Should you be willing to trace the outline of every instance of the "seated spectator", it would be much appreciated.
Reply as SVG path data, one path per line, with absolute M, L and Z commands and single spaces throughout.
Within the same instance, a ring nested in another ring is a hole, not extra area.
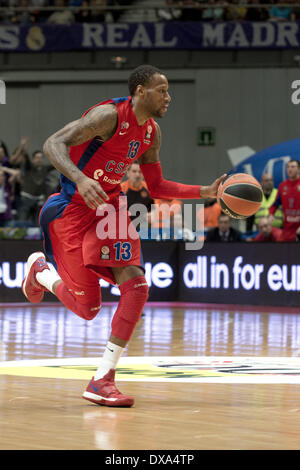
M 75 18 L 72 12 L 66 5 L 66 4 L 65 0 L 55 0 L 54 5 L 55 8 L 59 8 L 59 10 L 54 11 L 49 17 L 47 21 L 48 23 L 55 24 L 71 24 L 75 22 Z
M 41 10 L 42 7 L 46 7 L 50 5 L 50 0 L 30 0 L 30 4 L 33 8 L 31 13 L 34 17 L 34 22 L 38 23 L 41 22 L 46 21 L 50 14 L 48 10 Z
M 214 0 L 210 0 L 207 2 L 215 6 L 214 8 L 210 7 L 203 9 L 202 14 L 202 20 L 207 21 L 207 20 L 216 21 L 220 21 L 223 19 L 224 13 L 224 9 L 221 5 L 224 3 L 222 2 L 218 2 Z M 216 8 L 216 4 L 220 4 L 220 6 Z
M 178 4 L 182 7 L 182 14 L 180 18 L 181 21 L 201 21 L 202 17 L 202 10 L 201 6 L 197 1 L 193 0 L 183 0 Z
M 130 207 L 136 204 L 142 204 L 145 208 L 145 212 L 150 214 L 153 203 L 154 205 L 154 200 L 150 196 L 145 182 L 138 162 L 134 161 L 127 171 L 127 180 L 121 183 L 121 188 L 124 193 L 127 197 L 127 206 L 130 213 Z M 131 216 L 131 221 L 140 216 L 139 214 Z
M 265 217 L 261 217 L 258 223 L 258 229 L 259 233 L 258 234 L 253 240 L 253 241 L 258 242 L 277 242 L 281 240 L 282 232 L 282 230 L 278 228 L 274 227 L 272 227 L 272 222 L 269 218 Z
M 247 21 L 262 21 L 268 18 L 268 13 L 265 9 L 256 7 L 248 7 L 247 10 L 246 14 L 244 19 Z M 261 3 L 260 0 L 250 0 L 249 2 L 250 6 L 252 4 L 256 5 Z
M 22 164 L 21 200 L 17 218 L 21 221 L 29 222 L 34 225 L 38 225 L 38 216 L 41 208 L 45 201 L 47 192 L 46 179 L 49 171 L 53 170 L 53 166 L 43 162 L 43 153 L 38 150 L 33 153 L 32 159 L 29 159 L 26 155 Z
M 270 9 L 269 14 L 269 20 L 276 21 L 289 21 L 291 18 L 292 11 L 290 7 L 283 7 L 275 5 Z
M 291 21 L 299 21 L 300 19 L 300 5 L 298 1 L 299 0 L 293 0 L 295 1 L 291 1 L 288 3 L 292 3 L 295 5 L 292 8 L 291 17 Z
M 218 219 L 218 227 L 209 230 L 206 236 L 206 241 L 210 242 L 214 241 L 215 242 L 238 242 L 242 241 L 242 236 L 241 232 L 231 227 L 231 219 L 227 214 L 221 213 Z
M 181 2 L 174 0 L 165 0 L 165 8 L 160 8 L 157 12 L 158 18 L 159 18 L 165 21 L 176 20 L 180 19 L 182 15 L 182 11 L 179 7 L 179 6 Z
M 21 0 L 17 6 L 22 8 L 25 10 L 21 11 L 14 11 L 10 17 L 10 21 L 13 23 L 22 24 L 26 24 L 35 23 L 38 21 L 39 17 L 39 12 L 35 10 L 35 6 L 36 0 Z
M 81 8 L 75 11 L 74 16 L 75 14 L 75 21 L 81 23 L 89 23 L 93 21 L 92 15 L 91 14 L 91 10 L 85 8 L 89 6 L 89 2 L 87 0 L 83 0 L 81 3 Z
M 204 230 L 208 228 L 218 227 L 218 219 L 222 211 L 220 206 L 215 198 L 207 198 L 200 201 L 200 202 L 204 203 L 204 220 L 203 222 L 202 219 L 202 209 L 199 210 L 197 214 L 199 225 L 200 230 Z M 204 221 L 204 227 L 202 225 Z
M 233 0 L 227 7 L 224 13 L 224 18 L 228 21 L 235 21 L 244 20 L 246 16 L 247 12 L 247 7 L 241 4 L 245 3 L 245 2 L 241 0 Z
M 90 0 L 90 6 L 95 8 L 91 11 L 91 22 L 99 23 L 102 22 L 109 22 L 113 21 L 113 17 L 111 13 L 105 8 L 107 5 L 107 0 Z

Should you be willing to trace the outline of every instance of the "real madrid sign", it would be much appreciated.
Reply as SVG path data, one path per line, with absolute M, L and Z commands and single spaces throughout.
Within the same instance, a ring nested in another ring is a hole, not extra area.
M 300 45 L 300 22 L 221 22 L 215 23 L 211 22 L 141 23 L 100 23 L 64 25 L 41 24 L 32 26 L 28 25 L 0 25 L 0 51 L 55 51 L 89 49 L 206 49 L 242 49 L 293 48 L 298 49 Z

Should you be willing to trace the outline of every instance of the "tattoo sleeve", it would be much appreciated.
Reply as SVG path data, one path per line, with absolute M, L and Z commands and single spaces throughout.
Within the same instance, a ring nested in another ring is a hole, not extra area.
M 69 154 L 69 147 L 79 145 L 96 137 L 105 141 L 112 137 L 117 127 L 117 111 L 114 105 L 109 104 L 96 107 L 90 110 L 88 114 L 81 118 L 68 124 L 47 139 L 43 147 L 43 151 L 55 168 L 65 176 L 77 184 L 83 178 L 83 174 L 71 160 Z

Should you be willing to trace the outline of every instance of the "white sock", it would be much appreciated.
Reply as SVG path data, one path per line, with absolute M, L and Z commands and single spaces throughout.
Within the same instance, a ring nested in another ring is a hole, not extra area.
M 36 273 L 36 278 L 39 283 L 46 288 L 51 292 L 54 293 L 52 289 L 55 282 L 59 281 L 61 279 L 54 267 L 52 265 L 48 265 L 50 269 L 46 269 L 41 272 Z
M 125 348 L 123 348 L 117 345 L 110 342 L 108 342 L 106 346 L 104 354 L 101 361 L 98 369 L 95 374 L 94 379 L 95 380 L 97 380 L 103 377 L 111 369 L 115 369 L 120 358 Z

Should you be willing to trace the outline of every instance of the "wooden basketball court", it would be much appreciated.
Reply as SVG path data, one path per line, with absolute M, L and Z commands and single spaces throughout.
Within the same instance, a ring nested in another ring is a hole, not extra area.
M 118 386 L 124 393 L 135 395 L 136 403 L 132 409 L 116 409 L 97 406 L 82 399 L 81 395 L 97 366 L 97 358 L 102 355 L 109 332 L 109 326 L 117 304 L 107 304 L 91 323 L 82 320 L 59 304 L 45 304 L 33 307 L 29 304 L 1 305 L 0 312 L 0 449 L 87 449 L 117 450 L 134 449 L 192 449 L 299 449 L 300 435 L 300 409 L 299 394 L 300 386 L 300 315 L 295 310 L 266 309 L 228 306 L 148 305 L 124 356 L 125 363 L 118 373 Z M 155 358 L 156 365 L 144 365 L 144 358 Z M 125 361 L 134 356 L 133 366 Z

